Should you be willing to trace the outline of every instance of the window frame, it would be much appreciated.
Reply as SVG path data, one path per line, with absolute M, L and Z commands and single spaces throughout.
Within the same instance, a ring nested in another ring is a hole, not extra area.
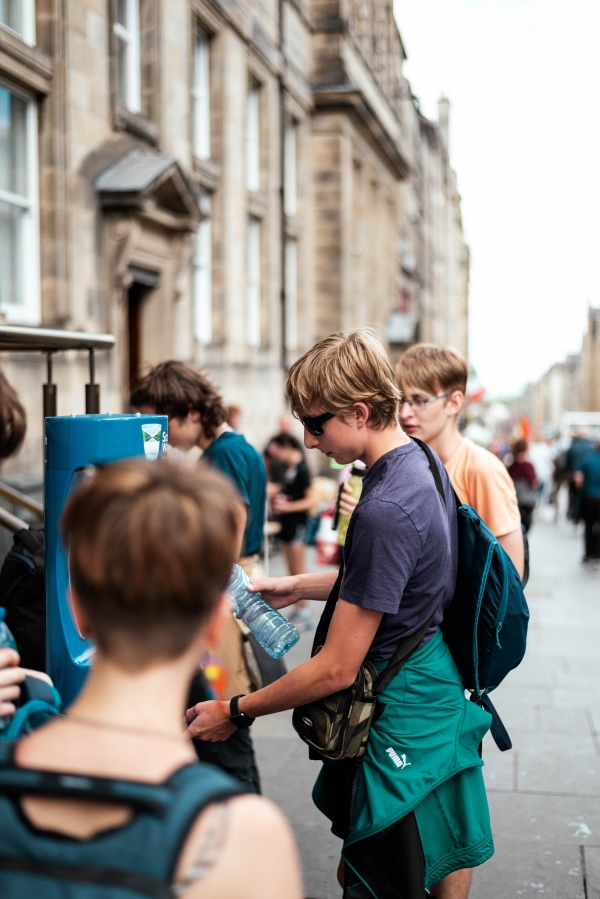
M 293 237 L 287 237 L 285 243 L 285 347 L 287 351 L 293 352 L 297 350 L 299 338 L 298 328 L 298 240 Z
M 261 185 L 261 141 L 260 137 L 261 123 L 261 101 L 262 85 L 250 75 L 246 96 L 245 117 L 245 181 L 247 190 L 252 193 L 260 193 Z
M 34 47 L 36 43 L 35 1 L 36 0 L 23 0 L 23 32 L 17 31 L 7 24 L 0 22 L 0 27 L 12 34 L 16 36 L 29 46 Z
M 290 217 L 297 215 L 298 209 L 298 132 L 299 122 L 291 117 L 286 124 L 284 138 L 284 210 L 286 215 Z
M 247 346 L 254 348 L 259 348 L 261 344 L 261 325 L 262 286 L 261 271 L 262 249 L 262 222 L 260 218 L 250 215 L 247 220 L 246 251 L 245 334 Z
M 193 51 L 194 56 L 192 94 L 193 102 L 193 133 L 192 137 L 193 155 L 198 159 L 204 161 L 209 160 L 212 155 L 211 100 L 211 51 L 212 35 L 203 27 L 201 23 L 197 21 L 195 30 Z M 204 57 L 202 63 L 203 77 L 199 77 L 199 49 L 201 45 L 205 48 Z
M 138 116 L 142 114 L 142 82 L 141 59 L 141 21 L 140 0 L 126 0 L 128 24 L 126 26 L 119 22 L 117 16 L 118 0 L 114 2 L 113 36 L 115 40 L 116 90 L 117 105 L 133 115 Z M 119 61 L 119 41 L 125 43 L 127 48 L 126 65 L 127 80 L 126 87 L 127 96 L 124 103 L 121 98 L 122 90 Z M 132 27 L 131 18 L 135 19 Z
M 0 312 L 4 314 L 8 323 L 35 325 L 41 322 L 40 273 L 40 236 L 38 150 L 38 113 L 36 97 L 0 77 L 0 87 L 7 90 L 27 104 L 26 121 L 26 170 L 27 196 L 22 196 L 0 188 L 0 201 L 27 210 L 28 216 L 21 218 L 21 262 L 23 277 L 22 291 L 24 301 L 17 303 L 4 303 L 0 301 Z
M 201 345 L 206 346 L 213 342 L 213 295 L 212 272 L 212 232 L 211 195 L 203 192 L 201 204 L 204 212 L 194 236 L 193 277 L 194 323 L 194 336 Z

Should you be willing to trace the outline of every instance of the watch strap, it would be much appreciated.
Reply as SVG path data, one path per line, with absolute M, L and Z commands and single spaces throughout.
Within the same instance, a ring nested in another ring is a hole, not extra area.
M 249 727 L 253 724 L 255 719 L 247 715 L 239 709 L 239 700 L 247 694 L 240 694 L 230 699 L 230 719 L 237 728 L 245 728 Z

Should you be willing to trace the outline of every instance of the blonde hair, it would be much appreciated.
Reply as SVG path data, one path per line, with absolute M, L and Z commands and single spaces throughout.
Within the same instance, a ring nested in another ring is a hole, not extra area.
M 457 390 L 465 394 L 467 385 L 468 371 L 467 361 L 457 350 L 450 348 L 442 348 L 432 344 L 423 343 L 412 346 L 401 355 L 396 365 L 396 376 L 399 387 L 403 390 L 408 386 L 413 386 L 434 395 L 440 390 L 446 392 Z
M 369 409 L 371 426 L 375 429 L 382 429 L 397 424 L 401 397 L 389 359 L 377 333 L 369 329 L 358 329 L 347 333 L 337 332 L 321 340 L 291 366 L 286 383 L 286 391 L 294 416 L 301 417 L 317 410 L 340 415 L 349 414 L 355 402 L 364 402 Z

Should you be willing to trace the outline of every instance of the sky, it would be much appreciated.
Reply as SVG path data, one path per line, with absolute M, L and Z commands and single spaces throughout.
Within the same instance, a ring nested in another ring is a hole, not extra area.
M 395 0 L 396 16 L 408 56 L 405 72 L 426 116 L 437 120 L 437 101 L 443 93 L 451 100 L 450 154 L 462 198 L 463 221 L 471 255 L 470 316 L 470 359 L 490 396 L 518 395 L 527 381 L 537 379 L 550 365 L 579 350 L 587 319 L 587 305 L 600 306 L 600 7 L 598 0 Z

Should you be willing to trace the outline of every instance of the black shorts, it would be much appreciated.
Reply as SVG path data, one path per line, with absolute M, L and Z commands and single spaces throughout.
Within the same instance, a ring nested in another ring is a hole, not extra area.
M 282 515 L 281 522 L 281 530 L 276 536 L 279 541 L 287 545 L 304 541 L 306 526 L 306 521 L 287 521 Z

